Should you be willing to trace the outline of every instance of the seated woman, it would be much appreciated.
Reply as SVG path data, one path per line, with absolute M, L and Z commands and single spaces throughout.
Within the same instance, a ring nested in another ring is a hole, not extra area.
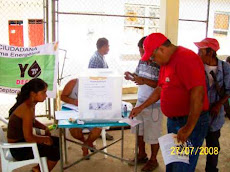
M 69 81 L 64 88 L 61 95 L 61 100 L 64 102 L 78 106 L 78 79 L 74 79 L 70 81 Z M 85 144 L 91 147 L 93 147 L 93 143 L 100 135 L 102 129 L 100 128 L 89 128 L 90 132 L 88 137 L 87 140 L 84 136 L 81 128 L 71 128 L 69 130 L 71 134 L 74 138 L 79 140 L 83 142 Z M 86 147 L 82 147 L 83 155 L 84 156 L 88 155 L 88 150 Z
M 43 102 L 47 97 L 46 93 L 48 85 L 42 79 L 36 78 L 29 81 L 29 82 L 22 86 L 21 90 L 17 96 L 16 100 L 17 100 L 13 107 L 9 111 L 9 117 L 10 115 L 7 134 L 8 143 L 27 142 L 36 142 L 37 144 L 39 153 L 41 157 L 47 157 L 47 164 L 50 172 L 54 167 L 60 158 L 59 149 L 59 141 L 58 137 L 53 137 L 50 132 L 48 128 L 37 120 L 35 118 L 35 107 L 38 102 Z M 17 161 L 21 160 L 32 159 L 33 155 L 32 148 L 15 148 L 10 150 L 12 155 Z M 33 127 L 39 128 L 45 130 L 45 135 L 43 136 L 33 134 Z M 31 169 L 35 172 L 39 172 L 40 170 L 38 165 Z

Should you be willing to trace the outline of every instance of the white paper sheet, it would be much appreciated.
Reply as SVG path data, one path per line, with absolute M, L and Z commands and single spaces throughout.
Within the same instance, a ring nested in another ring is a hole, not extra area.
M 175 149 L 177 146 L 176 142 L 176 138 L 174 138 L 175 134 L 171 133 L 169 134 L 167 134 L 159 138 L 158 138 L 160 146 L 160 147 L 162 154 L 165 165 L 167 165 L 173 162 L 183 162 L 189 164 L 189 156 L 185 156 L 184 154 L 177 153 Z
M 100 100 L 101 98 L 107 100 L 111 99 L 110 86 L 111 83 L 109 82 L 110 80 L 106 77 L 88 77 L 90 78 L 85 78 L 83 82 L 84 86 L 81 91 L 83 91 L 85 97 L 94 100 L 99 98 Z
M 76 106 L 72 104 L 70 104 L 66 103 L 61 106 L 74 110 L 78 112 L 78 106 Z
M 123 119 L 118 122 L 123 122 L 128 124 L 132 127 L 134 127 L 139 124 L 143 122 L 142 121 L 134 119 L 126 118 Z
M 74 110 L 70 110 L 68 111 L 55 111 L 55 114 L 56 120 L 59 120 L 73 118 L 75 119 L 79 118 L 79 112 L 77 112 Z
M 117 121 L 121 119 L 121 112 L 122 82 L 122 75 L 111 76 L 109 75 L 103 75 L 99 73 L 104 71 L 96 70 L 98 71 L 88 71 L 84 74 L 80 75 L 79 80 L 79 93 L 78 97 L 80 101 L 78 105 L 79 109 L 80 117 L 81 120 L 92 120 L 92 119 L 96 121 L 99 120 L 115 120 Z

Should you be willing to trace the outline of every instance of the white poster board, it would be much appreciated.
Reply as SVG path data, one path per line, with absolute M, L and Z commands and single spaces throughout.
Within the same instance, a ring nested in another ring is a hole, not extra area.
M 78 93 L 79 103 L 78 105 L 80 118 L 82 120 L 87 120 L 91 121 L 96 120 L 111 120 L 115 121 L 121 119 L 121 114 L 122 82 L 122 74 L 117 71 L 113 71 L 109 69 L 88 69 L 78 76 L 79 80 L 79 89 Z

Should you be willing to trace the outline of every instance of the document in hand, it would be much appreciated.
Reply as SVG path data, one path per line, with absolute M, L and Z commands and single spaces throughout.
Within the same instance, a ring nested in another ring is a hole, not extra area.
M 165 165 L 167 165 L 173 162 L 181 162 L 189 164 L 189 153 L 190 152 L 186 153 L 188 147 L 185 147 L 184 149 L 183 145 L 178 145 L 175 136 L 175 134 L 171 133 L 169 134 L 167 134 L 159 138 L 158 138 L 160 146 L 160 147 L 162 154 Z

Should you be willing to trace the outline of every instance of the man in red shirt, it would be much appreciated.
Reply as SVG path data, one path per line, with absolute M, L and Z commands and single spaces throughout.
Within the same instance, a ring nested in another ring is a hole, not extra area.
M 173 171 L 178 172 L 187 171 L 185 172 L 195 171 L 196 164 L 199 156 L 199 149 L 202 145 L 208 129 L 208 110 L 209 106 L 206 87 L 204 67 L 202 61 L 199 56 L 192 51 L 183 47 L 173 45 L 162 33 L 152 33 L 145 39 L 144 44 L 145 53 L 141 59 L 145 61 L 151 59 L 160 65 L 160 75 L 157 87 L 149 98 L 142 104 L 132 110 L 130 117 L 136 117 L 143 109 L 156 102 L 160 99 L 162 112 L 168 117 L 167 125 L 168 133 L 173 133 L 177 134 L 177 140 L 182 143 L 187 142 L 191 143 L 195 150 L 198 149 L 195 154 L 190 152 L 189 159 L 189 164 L 178 162 L 172 163 L 166 166 L 166 171 Z

